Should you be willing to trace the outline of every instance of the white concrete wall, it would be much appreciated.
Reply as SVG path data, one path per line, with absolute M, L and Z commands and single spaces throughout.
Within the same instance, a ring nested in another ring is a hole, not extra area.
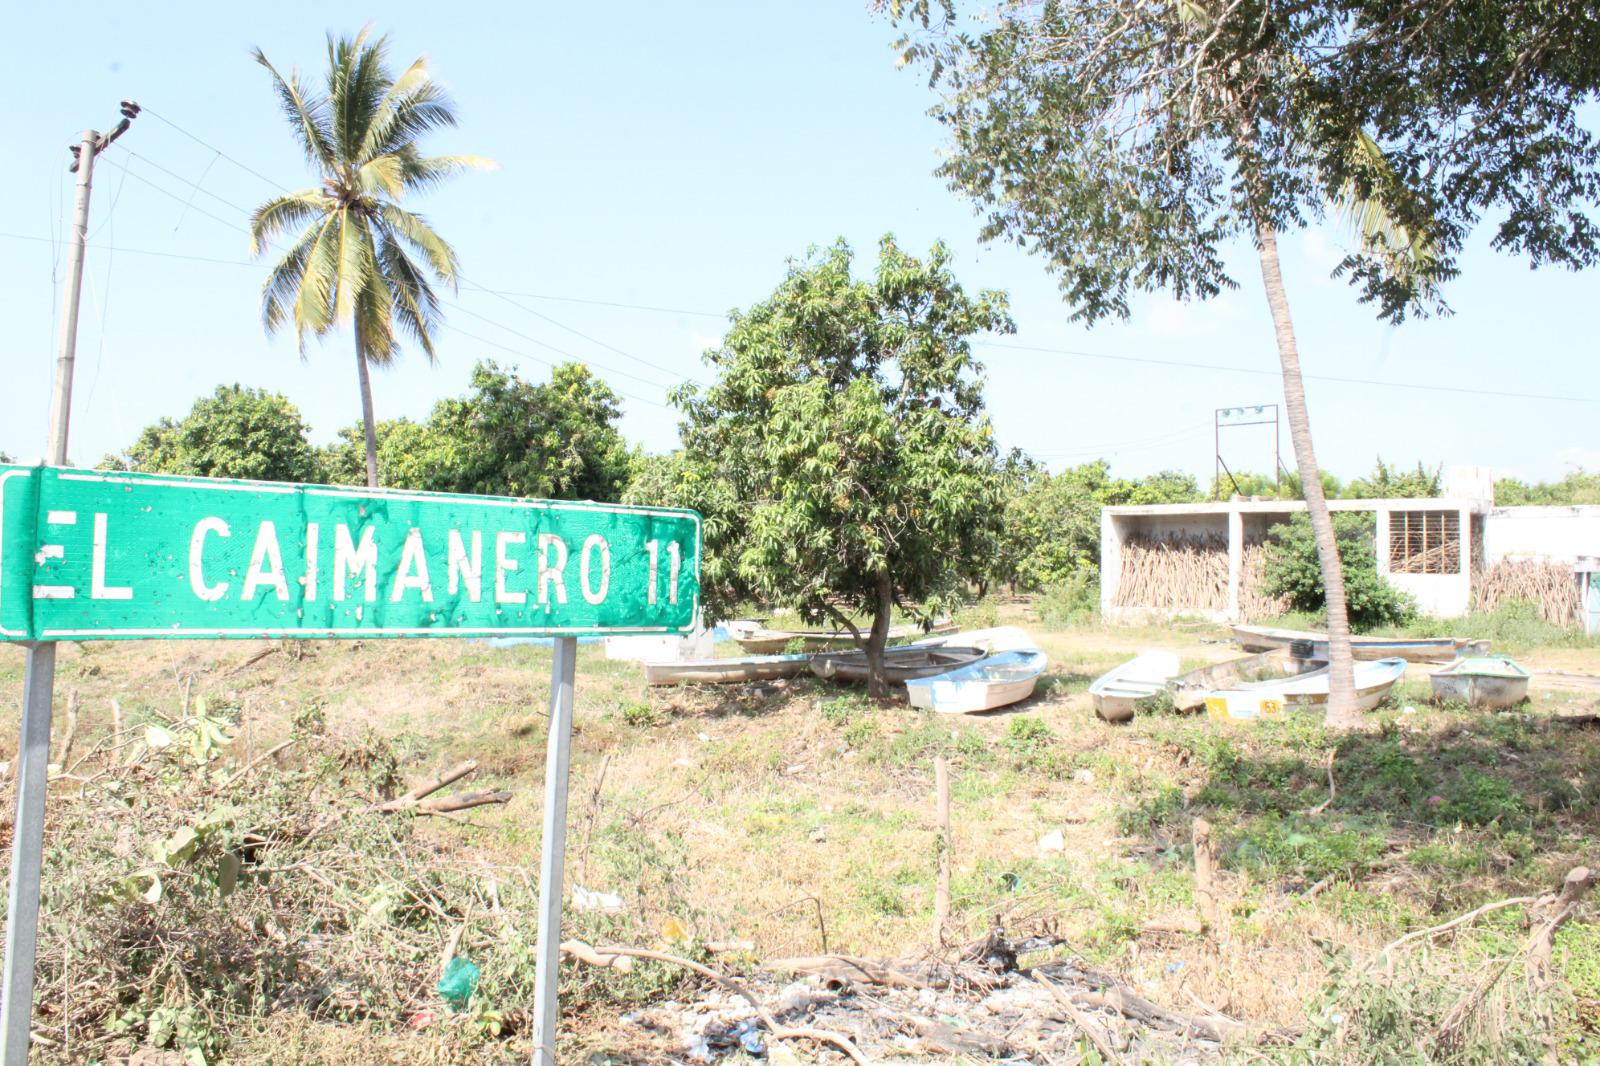
M 1489 566 L 1506 557 L 1540 558 L 1561 562 L 1571 562 L 1581 557 L 1600 555 L 1600 505 L 1580 506 L 1539 506 L 1496 508 L 1491 510 L 1484 520 L 1484 561 Z

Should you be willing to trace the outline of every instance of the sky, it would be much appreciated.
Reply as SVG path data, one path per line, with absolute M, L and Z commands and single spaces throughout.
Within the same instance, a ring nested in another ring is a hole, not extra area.
M 427 150 L 485 155 L 500 165 L 408 201 L 457 247 L 466 281 L 447 301 L 436 366 L 414 350 L 373 379 L 378 417 L 424 418 L 437 398 L 464 393 L 473 363 L 488 357 L 536 381 L 564 359 L 583 359 L 622 396 L 624 435 L 653 452 L 674 447 L 678 423 L 666 391 L 686 378 L 707 379 L 702 353 L 722 336 L 726 312 L 770 295 L 790 258 L 844 236 L 870 271 L 878 238 L 889 231 L 913 251 L 947 241 L 963 286 L 1007 290 L 1018 333 L 979 342 L 997 436 L 1056 469 L 1103 456 L 1124 477 L 1178 468 L 1210 481 L 1215 408 L 1281 402 L 1276 351 L 1253 248 L 1228 249 L 1236 289 L 1203 304 L 1138 294 L 1126 323 L 1077 324 L 1042 261 L 1010 245 L 980 243 L 974 209 L 933 175 L 945 143 L 922 72 L 895 67 L 894 28 L 852 0 L 813 4 L 385 4 L 375 29 L 390 34 L 397 68 L 422 53 L 456 100 L 461 125 L 425 141 Z M 0 358 L 0 450 L 27 462 L 43 453 L 73 197 L 67 150 L 85 128 L 109 129 L 125 97 L 146 111 L 96 165 L 70 440 L 72 461 L 85 466 L 126 447 L 159 416 L 182 417 L 198 396 L 235 382 L 286 393 L 323 443 L 360 416 L 349 334 L 311 342 L 303 360 L 292 336 L 265 337 L 259 321 L 259 290 L 269 262 L 249 257 L 247 212 L 279 190 L 314 184 L 250 49 L 259 45 L 278 66 L 320 73 L 326 31 L 353 32 L 375 16 L 370 6 L 289 1 L 273 4 L 18 6 L 0 48 L 13 84 L 29 88 L 6 109 L 7 165 L 0 169 L 0 314 L 9 330 Z M 1488 248 L 1488 231 L 1475 234 L 1445 295 L 1454 315 L 1389 327 L 1329 272 L 1352 237 L 1337 221 L 1281 240 L 1321 465 L 1346 479 L 1388 463 L 1490 466 L 1497 474 L 1555 480 L 1578 466 L 1600 469 L 1600 272 L 1536 271 Z M 1272 469 L 1271 426 L 1224 430 L 1222 456 L 1233 471 Z

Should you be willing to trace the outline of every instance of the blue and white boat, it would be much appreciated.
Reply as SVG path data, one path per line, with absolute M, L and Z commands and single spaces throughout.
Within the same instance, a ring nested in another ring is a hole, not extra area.
M 1032 695 L 1038 679 L 1047 665 L 1047 656 L 1036 648 L 1000 652 L 948 672 L 930 677 L 910 679 L 905 682 L 911 706 L 930 709 L 938 713 L 963 714 L 992 710 L 1019 702 Z

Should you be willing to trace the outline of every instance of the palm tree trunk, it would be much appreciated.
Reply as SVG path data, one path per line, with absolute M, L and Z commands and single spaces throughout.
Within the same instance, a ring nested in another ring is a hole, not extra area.
M 1348 729 L 1360 724 L 1353 679 L 1353 662 L 1344 583 L 1335 533 L 1313 449 L 1311 431 L 1292 320 L 1280 270 L 1275 231 L 1268 225 L 1257 225 L 1257 242 L 1265 290 L 1274 323 L 1282 373 L 1287 418 L 1308 514 L 1316 542 L 1326 598 L 1330 669 L 1330 691 L 1325 723 L 1330 729 Z
M 368 488 L 379 488 L 375 422 L 368 361 L 361 342 L 358 326 L 357 331 L 357 359 L 365 442 L 365 456 Z

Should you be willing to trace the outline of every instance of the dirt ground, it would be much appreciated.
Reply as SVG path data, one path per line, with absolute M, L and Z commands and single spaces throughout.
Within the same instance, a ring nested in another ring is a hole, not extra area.
M 1171 647 L 1191 666 L 1236 655 L 1216 626 L 1044 629 L 1019 605 L 997 620 L 1029 626 L 1052 661 L 1034 699 L 1000 712 L 952 720 L 914 712 L 808 678 L 750 686 L 646 689 L 636 664 L 606 660 L 597 644 L 581 648 L 569 827 L 568 888 L 617 896 L 618 906 L 598 927 L 612 942 L 690 954 L 728 972 L 757 974 L 774 958 L 836 954 L 928 964 L 998 928 L 1011 940 L 1043 945 L 1022 964 L 1107 974 L 1129 992 L 1188 1015 L 1226 1017 L 1271 1038 L 1248 1047 L 1140 1043 L 1141 1025 L 1114 1011 L 1094 1014 L 1127 1061 L 1176 1061 L 1194 1057 L 1314 1061 L 1443 1060 L 1428 1041 L 1453 1003 L 1528 934 L 1528 908 L 1510 908 L 1400 954 L 1377 980 L 1358 973 L 1388 941 L 1499 899 L 1550 892 L 1570 867 L 1600 861 L 1600 730 L 1558 723 L 1557 717 L 1599 712 L 1600 648 L 1529 649 L 1521 660 L 1539 673 L 1527 708 L 1495 717 L 1429 703 L 1425 667 L 1415 667 L 1361 735 L 1330 736 L 1313 719 L 1247 726 L 1160 714 L 1115 727 L 1095 719 L 1085 690 L 1093 677 L 1145 647 Z M 466 757 L 480 762 L 476 786 L 509 789 L 511 802 L 419 826 L 444 851 L 537 871 L 549 650 L 453 641 L 376 641 L 339 644 L 243 642 L 64 645 L 57 693 L 77 696 L 79 746 L 123 720 L 199 698 L 229 708 L 238 725 L 231 758 L 243 765 L 277 743 L 309 709 L 351 736 L 370 729 L 395 747 L 403 777 L 418 781 Z M 1537 1046 L 1558 1062 L 1596 1053 L 1600 929 L 1585 909 L 1556 934 L 1556 987 L 1532 995 L 1520 973 L 1497 983 L 1472 1012 L 1471 1031 L 1490 1057 Z M 592 1061 L 692 1061 L 693 1027 L 641 1022 L 652 1009 L 689 1017 L 714 989 L 700 983 L 568 1003 L 563 1039 Z M 271 1018 L 237 1044 L 230 1061 L 426 1061 L 439 1050 L 396 1020 L 393 1033 L 340 1034 L 314 1019 Z M 935 755 L 950 760 L 953 825 L 951 922 L 937 932 L 932 920 L 939 847 L 931 771 Z M 1220 866 L 1206 899 L 1199 898 L 1191 832 L 1197 818 L 1210 823 Z M 902 1058 L 987 1057 L 921 1038 L 877 1045 Z M 486 1062 L 525 1056 L 525 1032 L 486 1040 Z M 0 649 L 0 686 L 20 701 L 21 654 Z M 1052 1061 L 1094 1061 L 1101 1052 L 1079 1032 Z M 943 1024 L 961 1029 L 996 1011 L 950 1004 Z M 754 1057 L 736 1043 L 706 1052 L 720 1062 Z M 793 976 L 758 978 L 763 994 L 780 995 Z M 0 752 L 14 750 L 16 715 L 0 728 Z M 802 1057 L 833 1055 L 799 1040 Z

